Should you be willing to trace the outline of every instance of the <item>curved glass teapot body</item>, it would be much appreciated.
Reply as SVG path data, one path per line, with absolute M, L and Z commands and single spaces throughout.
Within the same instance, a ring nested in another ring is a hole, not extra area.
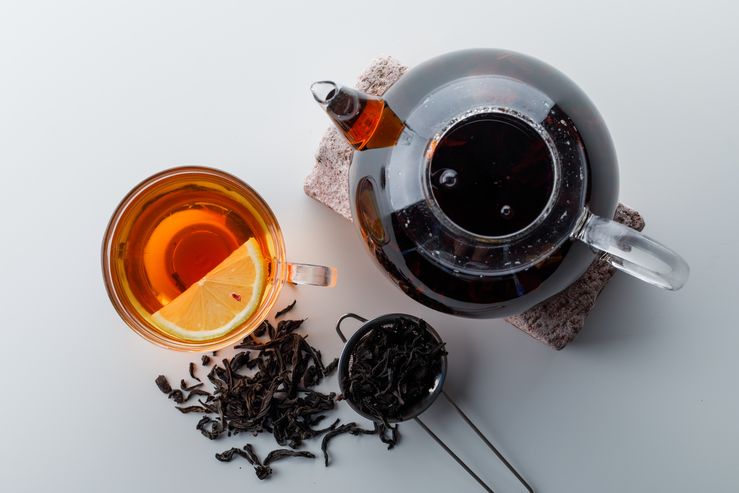
M 449 53 L 411 69 L 379 99 L 328 83 L 316 83 L 313 93 L 356 150 L 350 170 L 350 197 L 354 220 L 368 249 L 381 268 L 407 295 L 428 306 L 447 313 L 475 317 L 501 317 L 521 312 L 564 289 L 582 275 L 597 254 L 580 240 L 592 217 L 612 218 L 618 200 L 618 171 L 614 148 L 605 124 L 594 105 L 576 85 L 559 71 L 531 57 L 502 50 L 483 49 Z

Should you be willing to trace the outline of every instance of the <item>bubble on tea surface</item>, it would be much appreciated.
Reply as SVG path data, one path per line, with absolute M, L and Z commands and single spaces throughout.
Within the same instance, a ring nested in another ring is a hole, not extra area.
M 506 204 L 501 207 L 500 213 L 501 217 L 506 218 L 511 218 L 513 214 L 513 210 L 511 206 Z
M 439 179 L 439 184 L 447 188 L 452 188 L 457 184 L 458 176 L 457 172 L 452 169 L 444 169 L 441 173 Z

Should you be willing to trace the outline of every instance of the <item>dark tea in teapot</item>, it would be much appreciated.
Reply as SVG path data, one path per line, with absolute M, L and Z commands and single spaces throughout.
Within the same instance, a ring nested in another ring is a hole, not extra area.
M 442 135 L 434 146 L 429 168 L 432 196 L 446 215 L 461 228 L 478 235 L 500 237 L 520 231 L 535 222 L 545 209 L 554 189 L 555 170 L 551 154 L 546 142 L 532 127 L 515 117 L 500 113 L 480 113 L 458 122 Z

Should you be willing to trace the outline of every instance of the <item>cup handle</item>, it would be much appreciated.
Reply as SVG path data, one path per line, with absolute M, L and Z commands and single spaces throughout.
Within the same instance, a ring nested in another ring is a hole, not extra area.
M 689 275 L 689 267 L 685 260 L 675 252 L 649 237 L 635 230 L 617 222 L 597 216 L 587 211 L 584 217 L 582 225 L 575 237 L 595 249 L 607 253 L 605 259 L 614 267 L 648 283 L 669 290 L 678 290 L 685 284 Z
M 286 278 L 287 282 L 297 285 L 309 285 L 325 287 L 331 287 L 335 286 L 337 277 L 335 268 L 317 265 L 296 263 L 287 263 L 287 271 Z

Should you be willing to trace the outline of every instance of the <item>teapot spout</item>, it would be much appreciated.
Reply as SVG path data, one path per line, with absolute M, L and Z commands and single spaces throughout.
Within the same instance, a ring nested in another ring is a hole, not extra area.
M 340 86 L 330 81 L 320 81 L 312 84 L 311 89 L 314 98 L 325 111 L 334 124 L 346 139 L 355 149 L 360 150 L 394 146 L 405 128 L 403 123 L 382 99 L 345 86 Z
M 315 100 L 325 109 L 330 101 L 336 96 L 340 89 L 333 81 L 317 81 L 312 84 L 310 88 Z

